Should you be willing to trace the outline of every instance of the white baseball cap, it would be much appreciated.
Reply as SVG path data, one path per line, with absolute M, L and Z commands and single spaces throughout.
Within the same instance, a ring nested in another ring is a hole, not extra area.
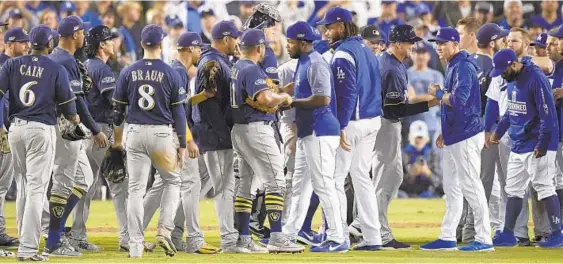
M 420 120 L 419 120 L 412 122 L 409 128 L 409 141 L 412 141 L 418 137 L 421 137 L 429 139 L 429 134 L 427 125 L 424 121 Z

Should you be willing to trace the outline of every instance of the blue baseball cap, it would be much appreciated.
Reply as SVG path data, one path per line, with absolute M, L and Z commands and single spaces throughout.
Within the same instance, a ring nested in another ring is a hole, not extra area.
M 269 44 L 266 40 L 265 35 L 263 31 L 258 29 L 246 29 L 248 30 L 244 31 L 241 37 L 240 42 L 240 46 L 243 47 L 252 47 L 264 44 L 265 45 Z
M 494 55 L 493 60 L 493 69 L 490 74 L 491 77 L 494 77 L 502 75 L 509 66 L 514 62 L 518 61 L 518 59 L 516 53 L 511 49 L 504 49 L 500 51 L 499 51 Z
M 558 27 L 557 31 L 553 32 L 554 33 L 549 33 L 549 37 L 550 36 L 558 38 L 563 38 L 563 25 L 562 25 Z
M 85 26 L 81 18 L 77 16 L 68 16 L 63 19 L 59 24 L 57 31 L 61 37 L 66 37 L 70 36 L 76 32 L 82 30 L 84 30 Z
M 287 28 L 286 33 L 287 38 L 297 40 L 302 40 L 311 42 L 319 39 L 320 34 L 316 35 L 315 29 L 306 22 L 304 21 L 299 21 L 294 24 L 290 26 Z
M 438 30 L 438 31 L 435 37 L 427 41 L 434 42 L 454 42 L 458 43 L 460 40 L 459 32 L 455 29 L 450 27 L 443 27 Z
M 15 27 L 8 30 L 4 33 L 4 43 L 15 42 L 27 42 L 29 41 L 29 37 L 27 33 L 20 27 Z
M 53 39 L 53 30 L 47 26 L 45 25 L 38 25 L 32 29 L 29 35 L 29 39 L 32 47 L 36 49 L 42 48 L 48 46 L 50 41 Z
M 530 46 L 537 46 L 541 48 L 546 48 L 547 44 L 546 45 L 548 34 L 546 33 L 540 33 L 534 41 L 535 42 L 530 43 Z
M 77 9 L 76 8 L 75 4 L 70 1 L 66 1 L 62 3 L 60 7 L 60 12 L 73 12 Z
M 177 45 L 178 49 L 179 49 L 192 46 L 195 46 L 202 47 L 207 45 L 203 43 L 201 36 L 197 33 L 193 32 L 185 32 L 178 38 Z
M 19 9 L 15 8 L 13 9 L 9 12 L 9 16 L 7 17 L 12 18 L 19 18 L 19 19 L 23 18 L 23 14 L 22 13 Z
M 432 11 L 426 4 L 422 3 L 419 3 L 415 8 L 414 13 L 415 11 L 415 16 L 421 16 L 432 12 Z
M 479 44 L 485 45 L 492 41 L 503 38 L 508 36 L 509 32 L 509 30 L 504 30 L 494 23 L 488 23 L 483 25 L 477 30 L 476 37 Z
M 429 48 L 425 43 L 421 41 L 422 42 L 417 42 L 413 48 L 413 52 L 418 53 L 425 53 L 429 52 Z
M 184 26 L 182 20 L 176 15 L 170 15 L 172 16 L 167 16 L 165 19 L 166 24 L 168 28 L 183 28 Z
M 154 24 L 150 24 L 146 26 L 142 29 L 141 36 L 141 41 L 144 45 L 151 46 L 155 46 L 160 44 L 166 35 L 164 31 L 160 26 Z
M 317 23 L 319 25 L 327 25 L 332 24 L 338 22 L 352 22 L 353 16 L 351 12 L 343 8 L 339 7 L 333 7 L 326 12 L 325 16 L 322 20 Z
M 212 38 L 215 39 L 220 39 L 226 36 L 231 36 L 229 37 L 237 38 L 241 36 L 241 33 L 237 28 L 232 21 L 224 20 L 219 22 L 213 27 L 211 34 L 212 32 Z

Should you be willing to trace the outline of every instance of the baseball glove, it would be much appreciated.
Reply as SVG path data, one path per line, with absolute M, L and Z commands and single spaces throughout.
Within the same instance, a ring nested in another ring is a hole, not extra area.
M 253 108 L 259 111 L 270 114 L 271 113 L 275 113 L 278 109 L 278 107 L 271 107 L 264 105 L 261 104 L 256 101 L 252 100 L 252 98 L 248 97 L 247 97 L 245 101 L 246 103 L 247 104 Z
M 204 91 L 214 93 L 218 92 L 217 91 L 217 78 L 216 78 L 219 71 L 220 67 L 219 63 L 215 61 L 208 61 L 203 67 L 203 82 L 202 86 Z
M 69 121 L 64 118 L 60 117 L 59 120 L 58 125 L 59 131 L 63 139 L 71 141 L 75 141 L 85 139 L 91 136 L 91 132 L 81 124 L 76 125 Z
M 106 152 L 103 160 L 101 166 L 101 173 L 104 178 L 108 181 L 114 183 L 119 183 L 123 182 L 126 177 L 125 162 L 126 152 L 122 150 L 109 148 Z
M 266 84 L 267 86 L 272 92 L 277 93 L 279 92 L 279 88 L 278 86 L 272 79 L 268 78 L 266 80 Z
M 87 69 L 83 62 L 77 59 L 76 59 L 81 77 L 83 86 L 83 91 L 86 93 L 90 91 L 92 87 L 92 83 L 93 83 L 91 78 L 88 74 L 88 73 Z
M 8 140 L 8 133 L 9 132 L 5 131 L 0 140 L 1 140 L 1 148 L 2 148 L 1 152 L 5 154 L 11 152 Z

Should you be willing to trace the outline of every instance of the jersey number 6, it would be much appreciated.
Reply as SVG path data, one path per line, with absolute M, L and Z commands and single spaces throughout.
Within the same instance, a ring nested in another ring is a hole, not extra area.
M 19 98 L 23 105 L 26 107 L 32 106 L 34 104 L 36 97 L 34 93 L 31 89 L 31 88 L 39 82 L 36 81 L 32 81 L 24 84 L 21 88 L 19 92 Z
M 155 90 L 153 86 L 145 84 L 139 87 L 138 90 L 141 97 L 138 101 L 138 104 L 141 109 L 148 111 L 154 108 L 155 104 L 155 101 L 153 97 Z

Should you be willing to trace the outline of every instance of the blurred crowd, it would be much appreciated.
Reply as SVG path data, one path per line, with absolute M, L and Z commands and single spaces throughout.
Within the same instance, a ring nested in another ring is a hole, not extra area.
M 332 6 L 340 6 L 351 11 L 358 26 L 363 27 L 362 36 L 373 44 L 374 52 L 382 52 L 388 43 L 386 36 L 395 25 L 408 24 L 413 26 L 417 35 L 425 40 L 417 45 L 408 61 L 409 94 L 426 94 L 430 83 L 443 83 L 445 67 L 439 60 L 434 46 L 427 40 L 442 26 L 455 26 L 460 19 L 470 16 L 477 18 L 481 23 L 493 22 L 505 29 L 519 27 L 527 29 L 535 41 L 528 54 L 547 57 L 545 33 L 561 24 L 563 15 L 563 6 L 557 1 L 524 1 L 516 0 L 494 1 L 393 1 L 382 0 L 366 1 L 357 0 L 305 1 L 288 0 L 242 1 L 215 0 L 211 1 L 145 1 L 141 2 L 127 1 L 0 1 L 0 21 L 6 21 L 10 27 L 20 26 L 27 29 L 42 23 L 56 30 L 60 19 L 70 15 L 78 15 L 91 27 L 102 24 L 111 28 L 119 37 L 115 42 L 115 55 L 108 63 L 117 75 L 122 69 L 143 56 L 140 41 L 142 28 L 149 23 L 162 26 L 167 32 L 162 56 L 165 62 L 171 62 L 176 56 L 176 41 L 184 31 L 199 32 L 204 42 L 209 43 L 211 28 L 220 20 L 232 20 L 239 28 L 253 12 L 253 8 L 257 3 L 265 2 L 276 5 L 284 21 L 279 24 L 271 44 L 280 66 L 290 59 L 286 51 L 286 40 L 284 33 L 288 26 L 300 20 L 306 20 L 314 26 Z M 403 197 L 414 196 L 430 197 L 440 194 L 441 165 L 432 144 L 440 128 L 439 107 L 434 107 L 428 112 L 405 119 L 403 127 L 405 180 L 401 188 Z M 193 66 L 189 71 L 190 78 L 196 75 L 196 70 Z M 4 51 L 3 42 L 0 38 L 0 53 Z M 475 39 L 474 35 L 460 37 Z M 373 26 L 377 27 L 376 31 L 370 30 Z M 376 36 L 368 33 L 377 31 Z

